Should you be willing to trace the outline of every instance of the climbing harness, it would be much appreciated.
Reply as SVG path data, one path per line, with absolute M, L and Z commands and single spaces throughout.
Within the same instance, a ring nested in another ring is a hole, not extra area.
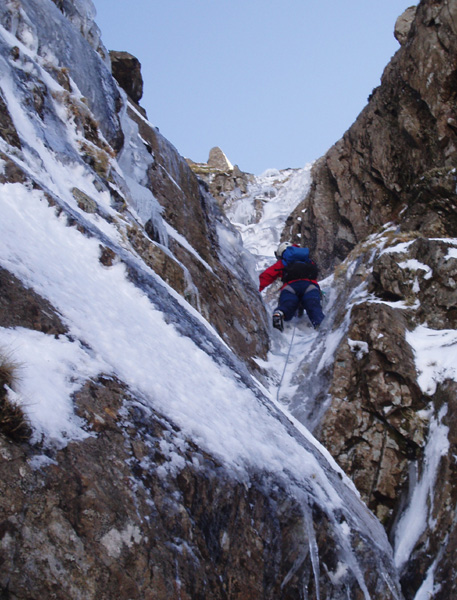
M 284 377 L 287 366 L 289 359 L 293 343 L 297 324 L 295 321 L 294 325 L 291 339 L 284 367 L 280 381 L 278 386 L 276 399 L 279 403 L 279 395 L 281 387 Z

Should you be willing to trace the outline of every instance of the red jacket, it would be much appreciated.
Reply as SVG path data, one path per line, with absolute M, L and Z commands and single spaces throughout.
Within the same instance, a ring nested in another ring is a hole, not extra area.
M 277 279 L 283 277 L 284 271 L 284 266 L 282 260 L 278 260 L 275 264 L 272 265 L 262 272 L 259 276 L 259 292 L 271 284 Z M 318 281 L 309 279 L 303 279 L 309 281 L 314 284 L 318 286 Z M 298 278 L 297 280 L 289 281 L 285 282 L 283 287 L 295 281 L 299 281 Z
M 275 263 L 262 272 L 259 276 L 259 281 L 260 283 L 259 288 L 259 292 L 271 284 L 278 278 L 282 278 L 284 266 L 281 260 L 279 260 Z

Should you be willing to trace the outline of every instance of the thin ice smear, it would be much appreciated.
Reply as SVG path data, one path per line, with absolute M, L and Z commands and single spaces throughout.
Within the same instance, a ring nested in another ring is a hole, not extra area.
M 399 570 L 406 564 L 418 540 L 426 527 L 433 509 L 433 495 L 437 473 L 441 458 L 449 452 L 449 442 L 448 438 L 449 428 L 441 422 L 447 413 L 447 406 L 443 406 L 437 417 L 431 419 L 428 439 L 424 455 L 424 470 L 413 491 L 408 507 L 403 514 L 396 529 L 395 538 L 395 549 L 394 554 L 395 562 Z

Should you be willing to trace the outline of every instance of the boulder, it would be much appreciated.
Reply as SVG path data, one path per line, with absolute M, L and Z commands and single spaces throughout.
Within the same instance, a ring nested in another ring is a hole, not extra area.
M 233 166 L 230 162 L 227 157 L 222 150 L 218 147 L 213 147 L 210 151 L 208 161 L 207 163 L 209 168 L 225 172 L 233 170 Z
M 139 102 L 143 94 L 143 81 L 141 71 L 141 65 L 138 59 L 129 53 L 122 51 L 110 51 L 111 66 L 113 75 L 120 86 L 135 103 Z
M 402 45 L 406 43 L 412 24 L 414 20 L 417 8 L 416 6 L 411 6 L 404 11 L 398 18 L 395 24 L 394 35 L 398 42 Z

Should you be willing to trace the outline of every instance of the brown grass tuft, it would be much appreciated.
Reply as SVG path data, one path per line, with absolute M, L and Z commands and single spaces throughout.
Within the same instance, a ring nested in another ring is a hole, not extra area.
M 21 407 L 8 398 L 8 389 L 14 385 L 18 366 L 9 356 L 0 351 L 0 432 L 11 439 L 17 442 L 27 441 L 31 436 L 32 430 Z

